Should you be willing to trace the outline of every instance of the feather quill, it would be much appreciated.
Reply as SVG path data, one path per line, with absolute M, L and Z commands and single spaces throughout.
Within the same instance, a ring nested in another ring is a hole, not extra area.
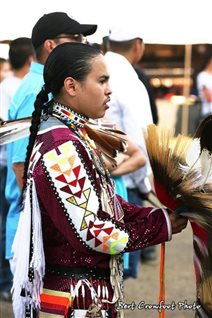
M 190 171 L 192 169 L 199 169 L 201 164 L 200 161 L 200 152 L 201 154 L 200 145 L 200 139 L 198 138 L 194 138 L 191 143 L 190 147 L 188 149 L 185 158 L 187 166 L 188 164 L 189 170 Z
M 29 129 L 31 125 L 31 117 L 26 117 L 24 118 L 23 118 L 11 121 L 5 121 L 0 123 L 0 145 L 6 144 L 17 140 L 25 137 L 29 136 Z

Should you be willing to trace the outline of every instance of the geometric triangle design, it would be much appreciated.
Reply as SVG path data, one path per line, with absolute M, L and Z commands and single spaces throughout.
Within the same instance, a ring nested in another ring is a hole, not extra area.
M 82 231 L 88 228 L 88 225 L 86 219 L 88 217 L 91 215 L 95 216 L 94 215 L 94 213 L 88 210 L 87 209 L 88 201 L 87 196 L 89 199 L 89 194 L 91 190 L 92 189 L 87 189 L 83 191 L 83 194 L 86 193 L 86 197 L 85 195 L 83 196 L 87 199 L 85 201 L 80 204 L 77 202 L 76 197 L 76 193 L 68 198 L 66 200 L 70 203 L 83 209 L 84 210 L 84 214 L 82 218 L 81 226 L 80 227 L 80 231 Z M 60 190 L 67 190 L 64 192 L 68 192 L 67 189 L 68 187 L 70 193 L 71 191 L 68 186 L 65 187 Z
M 87 232 L 87 236 L 86 240 L 88 240 L 88 241 L 94 238 L 96 238 L 96 236 L 98 236 L 101 231 L 103 231 L 105 230 L 101 228 L 103 228 L 105 224 L 103 223 L 99 224 L 95 224 L 94 226 L 94 222 L 90 220 L 88 225 L 87 228 L 88 228 Z M 90 231 L 90 229 L 94 229 L 95 227 L 96 229 L 92 231 L 95 233 L 95 237 Z M 111 228 L 109 228 L 108 229 L 111 233 Z M 96 216 L 94 214 L 94 216 L 96 220 Z M 87 214 L 87 211 L 86 212 Z
M 89 188 L 84 190 L 83 189 L 83 194 L 86 200 L 85 203 L 86 201 L 86 209 L 89 201 L 91 190 L 91 188 Z
M 87 223 L 86 218 L 87 217 L 91 215 L 94 217 L 94 213 L 90 211 L 86 210 L 85 209 L 85 213 L 84 213 L 80 228 L 80 231 L 87 229 L 89 226 Z
M 67 158 L 70 166 L 70 169 L 68 169 L 62 172 L 65 174 L 69 176 L 70 176 L 72 172 L 72 168 L 75 161 L 75 155 L 71 155 L 73 156 Z
M 80 189 L 80 191 L 73 193 L 76 197 L 81 198 L 82 191 Z
M 68 183 L 72 186 L 75 187 L 77 186 L 77 179 L 74 180 Z
M 48 155 L 48 159 L 49 159 L 53 162 L 55 162 L 49 167 L 53 170 L 60 172 L 69 176 L 70 176 L 72 172 L 72 168 L 75 161 L 75 155 L 69 156 L 68 154 L 68 157 L 63 155 L 65 154 L 63 153 L 62 153 L 59 155 L 54 154 L 56 153 L 52 153 Z M 65 169 L 66 166 L 67 168 L 67 164 L 69 165 L 69 168 L 67 169 L 68 168 Z
M 78 184 L 79 184 L 81 189 L 85 188 L 84 187 L 84 185 L 86 178 L 84 177 L 80 179 L 78 179 Z
M 73 168 L 73 172 L 75 175 L 77 179 L 79 176 L 80 170 L 80 166 L 76 166 L 78 167 Z
M 67 181 L 64 175 L 64 174 L 61 173 L 60 175 L 55 178 L 57 180 L 67 184 Z
M 45 156 L 46 160 L 52 162 L 57 162 L 58 160 L 58 155 L 57 155 L 55 150 L 51 150 L 53 151 L 49 151 Z M 50 167 L 51 169 L 51 166 Z
M 101 229 L 104 227 L 105 223 L 97 224 L 94 225 L 94 222 L 90 222 L 89 226 L 90 224 L 90 227 L 93 227 Z
M 41 154 L 40 149 L 43 143 L 44 142 L 37 143 L 39 142 L 35 142 L 35 144 L 30 158 L 28 170 L 30 171 L 34 168 L 32 168 L 36 163 L 41 156 Z
M 88 228 L 86 240 L 89 241 L 93 239 L 94 237 L 92 233 L 90 231 L 89 226 Z
M 102 230 L 107 234 L 110 235 L 114 228 L 115 227 L 109 227 L 111 228 L 106 228 Z
M 90 194 L 91 190 L 89 187 L 88 189 L 83 191 L 83 193 L 87 199 L 88 201 Z
M 68 169 L 65 171 L 63 171 L 63 174 L 69 176 L 71 175 L 72 169 L 71 167 L 70 169 Z
M 103 252 L 105 252 L 109 250 L 109 246 L 105 244 L 103 244 L 102 248 Z
M 116 246 L 120 243 L 122 243 L 124 246 L 128 240 L 127 237 L 123 237 L 123 238 L 117 241 L 111 242 L 110 247 L 110 254 L 117 254 L 118 251 L 115 249 L 115 245 Z
M 57 163 L 53 165 L 52 164 L 51 169 L 62 173 L 60 166 L 59 167 L 58 163 Z
M 102 244 L 102 242 L 96 238 L 95 239 L 95 247 L 97 247 Z
M 90 188 L 89 188 L 85 190 L 84 189 L 83 194 L 86 200 L 84 202 L 79 205 L 79 207 L 85 210 L 82 220 L 80 228 L 80 230 L 84 230 L 88 228 L 88 223 L 87 225 L 86 217 L 91 216 L 89 215 L 93 215 L 94 217 L 94 213 L 88 210 L 87 209 L 89 199 L 91 190 Z
M 73 195 L 73 193 L 70 188 L 69 185 L 67 185 L 65 186 L 60 188 L 61 191 L 69 194 Z
M 74 180 L 68 183 L 69 184 L 74 187 L 75 187 L 79 186 L 81 190 L 80 190 L 75 193 L 72 193 L 75 195 L 80 198 L 82 194 L 82 192 L 86 179 L 86 177 L 83 177 L 79 179 L 77 178 Z
M 99 232 L 102 232 L 101 228 L 100 230 L 95 230 L 93 231 L 96 237 L 101 233 Z
M 112 239 L 117 240 L 119 236 L 118 232 L 113 233 L 112 235 L 104 236 L 103 239 L 103 251 L 107 251 L 109 248 L 109 247 L 106 243 L 110 238 L 114 238 Z
M 77 206 L 78 204 L 75 197 L 73 196 L 70 197 L 66 199 L 69 203 L 70 203 Z
M 74 200 L 73 201 L 73 197 L 76 196 L 76 192 L 75 195 L 71 190 L 69 186 L 68 185 L 61 188 L 60 189 L 60 190 L 65 192 L 68 193 L 72 194 L 72 196 L 66 199 L 68 202 L 72 203 L 77 206 L 85 210 L 87 209 L 88 202 L 88 198 L 86 197 L 89 197 L 88 193 L 90 193 L 91 189 L 89 188 L 83 191 L 83 194 L 86 200 L 80 204 L 78 203 L 76 199 Z M 87 216 L 91 214 L 89 213 L 93 213 L 88 211 L 86 212 L 90 214 L 85 215 Z M 86 194 L 86 195 L 84 194 L 85 192 Z
M 84 219 L 81 224 L 81 226 L 80 230 L 82 231 L 86 229 L 88 227 L 86 222 Z
M 87 206 L 87 201 L 82 203 L 78 206 L 80 207 L 85 210 L 86 210 Z
M 105 245 L 107 241 L 111 238 L 115 239 L 113 240 L 118 240 L 118 236 L 119 236 L 118 232 L 113 233 L 112 235 L 106 236 L 103 237 L 103 242 Z
M 85 216 L 86 217 L 93 214 L 93 212 L 91 212 L 87 210 L 86 209 L 84 217 Z

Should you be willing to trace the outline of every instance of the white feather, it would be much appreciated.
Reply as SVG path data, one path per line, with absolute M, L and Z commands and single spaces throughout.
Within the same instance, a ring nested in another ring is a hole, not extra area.
M 29 136 L 29 128 L 31 125 L 31 118 L 29 117 L 27 118 L 17 119 L 17 120 L 5 122 L 1 127 L 0 125 L 0 145 L 6 144 L 17 140 L 25 137 Z
M 199 159 L 201 150 L 200 149 L 200 140 L 199 138 L 195 138 L 191 143 L 191 144 L 188 149 L 186 155 L 185 159 L 189 169 L 199 169 L 201 164 Z
M 13 292 L 13 303 L 15 311 L 15 317 L 24 318 L 25 316 L 25 306 L 32 305 L 32 308 L 38 309 L 40 306 L 40 294 L 42 293 L 44 272 L 45 272 L 45 259 L 43 247 L 41 216 L 34 180 L 30 179 L 27 186 L 24 203 L 23 211 L 21 212 L 17 230 L 13 244 L 12 249 L 14 253 L 14 260 L 16 264 L 12 290 Z M 30 264 L 29 265 L 30 253 L 31 231 L 31 224 L 33 229 L 33 235 L 32 239 L 33 243 L 33 256 Z M 31 283 L 28 276 L 29 271 L 29 267 L 33 267 L 34 273 L 34 278 Z M 26 297 L 19 296 L 24 288 Z M 24 234 L 24 240 L 23 237 L 23 232 Z
M 205 179 L 204 183 L 206 183 L 210 178 L 211 180 L 212 174 L 212 156 L 207 149 L 204 148 L 201 153 L 200 157 L 201 167 L 201 172 Z
M 23 287 L 28 291 L 29 291 L 28 275 L 29 269 L 30 244 L 30 239 L 31 217 L 30 190 L 30 186 L 28 186 L 26 192 L 24 208 L 20 215 L 18 226 L 12 248 L 14 255 L 13 259 L 16 264 L 15 273 L 13 281 L 13 285 L 12 289 L 13 295 L 13 304 L 15 311 L 15 316 L 17 317 L 24 318 L 25 314 L 25 305 L 26 301 L 25 297 L 20 296 Z M 24 234 L 24 240 L 23 237 L 23 232 Z

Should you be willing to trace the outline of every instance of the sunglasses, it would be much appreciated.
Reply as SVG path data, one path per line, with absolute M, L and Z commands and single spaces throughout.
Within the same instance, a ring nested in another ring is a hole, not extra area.
M 67 38 L 71 40 L 73 40 L 79 42 L 83 42 L 83 41 L 85 37 L 81 34 L 72 34 L 74 35 L 70 34 L 66 34 L 68 35 L 60 35 L 55 37 L 54 39 L 58 39 Z

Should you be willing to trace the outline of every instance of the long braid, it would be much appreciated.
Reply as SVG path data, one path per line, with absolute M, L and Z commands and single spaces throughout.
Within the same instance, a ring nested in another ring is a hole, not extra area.
M 35 141 L 37 135 L 38 129 L 40 123 L 43 106 L 48 100 L 48 93 L 45 88 L 45 86 L 44 86 L 37 96 L 34 105 L 34 110 L 32 114 L 32 118 L 30 130 L 30 134 L 29 141 L 27 149 L 26 157 L 25 162 L 23 179 L 24 181 L 27 180 L 27 175 L 30 157 L 32 152 Z

